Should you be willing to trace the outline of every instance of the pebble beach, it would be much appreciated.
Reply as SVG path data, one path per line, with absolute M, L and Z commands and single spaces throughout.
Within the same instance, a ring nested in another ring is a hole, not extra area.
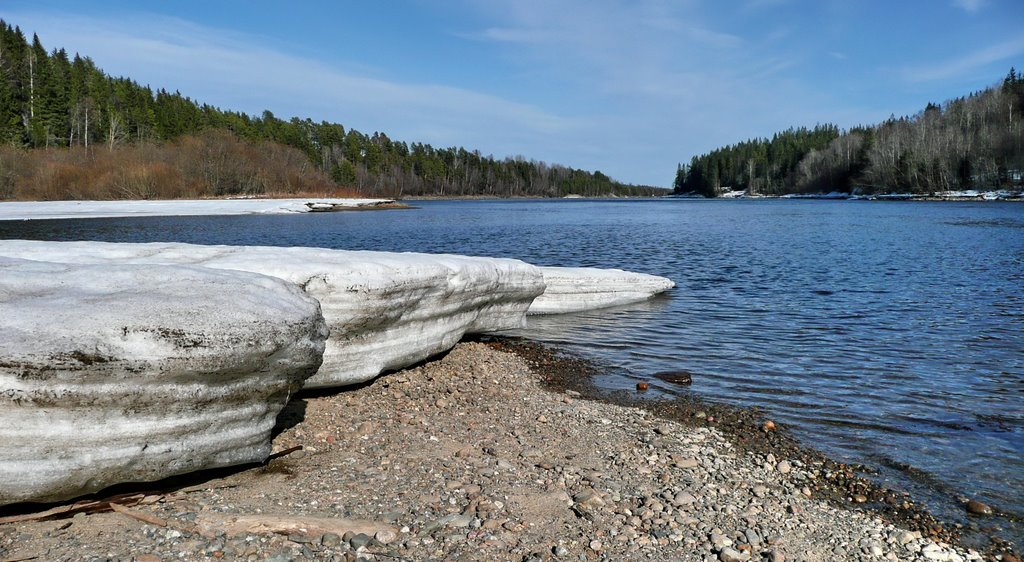
M 589 399 L 577 365 L 536 345 L 500 340 L 461 343 L 446 355 L 341 392 L 299 394 L 280 415 L 273 448 L 281 454 L 264 464 L 200 474 L 116 492 L 126 499 L 108 510 L 40 518 L 23 509 L 0 513 L 0 560 L 108 560 L 150 562 L 161 560 L 522 560 L 846 561 L 895 560 L 918 561 L 1019 560 L 1009 549 L 980 553 L 957 544 L 956 535 L 907 502 L 840 473 L 845 469 L 788 445 L 784 430 L 754 418 L 730 422 L 730 412 L 711 410 L 669 414 L 656 408 Z M 860 509 L 855 505 L 875 503 L 889 509 Z

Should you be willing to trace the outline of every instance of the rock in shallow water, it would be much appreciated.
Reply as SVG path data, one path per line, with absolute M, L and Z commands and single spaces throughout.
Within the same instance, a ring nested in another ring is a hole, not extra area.
M 664 371 L 653 374 L 652 376 L 667 383 L 678 385 L 690 385 L 692 382 L 692 373 L 688 371 L 683 370 L 681 371 Z
M 320 365 L 327 331 L 318 303 L 289 283 L 262 275 L 187 267 L 131 265 L 80 266 L 0 258 L 0 451 L 0 505 L 28 501 L 56 501 L 99 490 L 115 483 L 153 480 L 197 470 L 261 461 L 270 454 L 270 432 L 285 401 Z
M 966 505 L 966 508 L 969 513 L 976 515 L 992 515 L 993 511 L 991 507 L 977 500 L 969 500 Z

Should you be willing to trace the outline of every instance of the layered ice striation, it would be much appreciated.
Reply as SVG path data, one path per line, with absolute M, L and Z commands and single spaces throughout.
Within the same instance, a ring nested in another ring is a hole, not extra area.
M 534 299 L 544 291 L 545 281 L 541 269 L 518 260 L 426 254 L 244 246 L 204 246 L 181 244 L 131 244 L 88 242 L 0 241 L 0 255 L 56 262 L 107 264 L 147 263 L 182 264 L 266 274 L 295 283 L 319 301 L 331 332 L 320 371 L 306 382 L 306 388 L 334 387 L 368 381 L 385 371 L 403 368 L 453 347 L 465 334 L 491 332 L 524 327 L 525 315 Z
M 295 248 L 77 242 L 0 241 L 0 310 L 0 477 L 0 505 L 26 501 L 53 501 L 92 492 L 119 482 L 150 481 L 180 473 L 263 460 L 269 453 L 269 433 L 288 396 L 304 384 L 308 388 L 335 387 L 366 381 L 388 370 L 403 368 L 450 348 L 465 335 L 524 327 L 526 316 L 593 309 L 639 301 L 674 286 L 669 279 L 617 270 L 537 267 L 516 260 L 459 256 Z
M 116 483 L 153 480 L 192 471 L 264 460 L 270 454 L 270 435 L 277 415 L 288 399 L 320 366 L 327 331 L 318 302 L 291 284 L 266 275 L 183 266 L 113 264 L 83 265 L 0 258 L 0 504 L 60 500 L 99 490 Z
M 534 301 L 528 312 L 532 315 L 569 313 L 621 305 L 643 301 L 674 287 L 675 283 L 668 278 L 646 274 L 612 269 L 553 267 L 541 267 L 546 288 L 543 294 Z

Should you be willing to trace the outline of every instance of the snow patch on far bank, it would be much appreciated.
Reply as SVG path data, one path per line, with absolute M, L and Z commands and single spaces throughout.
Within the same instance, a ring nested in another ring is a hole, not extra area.
M 381 199 L 302 198 L 298 199 L 234 199 L 212 200 L 147 200 L 0 202 L 0 220 L 24 220 L 162 216 L 237 215 L 252 214 L 280 214 L 330 210 L 336 208 L 353 208 L 370 207 L 394 202 L 393 200 Z

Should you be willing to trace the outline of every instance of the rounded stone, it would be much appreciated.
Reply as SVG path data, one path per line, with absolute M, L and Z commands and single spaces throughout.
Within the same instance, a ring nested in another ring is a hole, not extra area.
M 389 544 L 397 539 L 397 533 L 390 529 L 382 529 L 375 533 L 374 538 L 382 544 Z
M 994 514 L 992 508 L 986 504 L 976 500 L 971 500 L 966 503 L 966 508 L 969 513 L 976 515 L 983 515 L 985 516 Z

